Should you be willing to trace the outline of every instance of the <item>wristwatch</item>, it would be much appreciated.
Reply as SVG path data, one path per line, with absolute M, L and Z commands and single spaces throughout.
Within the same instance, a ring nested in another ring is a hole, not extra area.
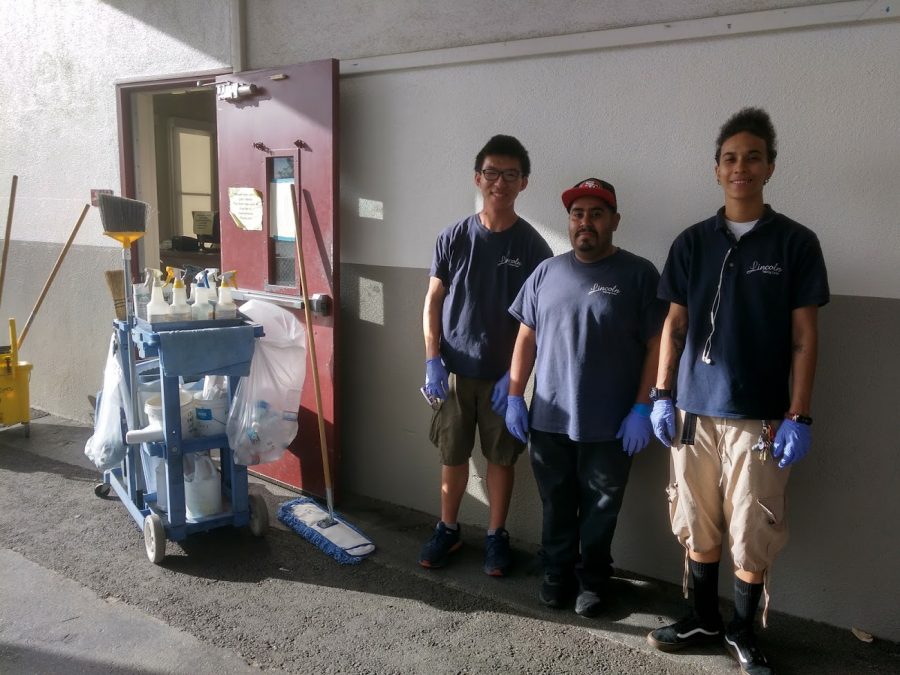
M 660 389 L 655 387 L 651 387 L 649 394 L 650 399 L 655 402 L 655 401 L 663 399 L 672 399 L 672 391 L 668 389 Z
M 814 419 L 810 416 L 803 415 L 799 413 L 790 413 L 790 412 L 785 415 L 785 419 L 789 419 L 795 422 L 807 425 L 812 425 Z

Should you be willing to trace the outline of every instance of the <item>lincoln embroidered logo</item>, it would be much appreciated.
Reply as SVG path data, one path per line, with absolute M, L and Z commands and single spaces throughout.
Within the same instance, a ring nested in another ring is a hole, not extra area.
M 596 283 L 590 288 L 589 294 L 600 293 L 611 295 L 619 295 L 621 292 L 616 285 L 612 286 L 602 286 Z
M 522 263 L 518 258 L 510 258 L 506 256 L 502 256 L 497 266 L 502 266 L 504 265 L 517 268 L 521 267 Z
M 766 265 L 761 265 L 758 261 L 754 261 L 746 273 L 747 275 L 758 272 L 763 274 L 779 276 L 784 269 L 777 263 Z

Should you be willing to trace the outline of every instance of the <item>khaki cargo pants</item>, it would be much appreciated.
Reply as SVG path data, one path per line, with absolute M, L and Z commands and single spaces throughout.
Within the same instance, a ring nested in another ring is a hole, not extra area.
M 694 445 L 676 444 L 671 450 L 671 483 L 667 489 L 673 533 L 688 551 L 704 553 L 721 547 L 723 535 L 727 531 L 729 548 L 735 567 L 751 572 L 760 573 L 768 569 L 788 539 L 785 491 L 790 468 L 781 469 L 769 451 L 765 459 L 755 447 L 760 435 L 763 421 L 697 416 Z M 678 409 L 676 443 L 680 442 L 685 413 Z

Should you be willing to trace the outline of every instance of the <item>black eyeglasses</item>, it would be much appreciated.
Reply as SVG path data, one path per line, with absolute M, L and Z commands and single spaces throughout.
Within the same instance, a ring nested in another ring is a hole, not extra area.
M 489 168 L 478 171 L 487 181 L 495 181 L 502 176 L 503 180 L 510 183 L 515 181 L 522 177 L 522 173 L 518 170 L 511 169 L 502 171 L 492 168 Z

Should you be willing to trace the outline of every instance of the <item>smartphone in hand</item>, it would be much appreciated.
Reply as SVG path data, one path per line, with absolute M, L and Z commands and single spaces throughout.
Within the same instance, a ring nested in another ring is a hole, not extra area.
M 436 396 L 431 395 L 427 392 L 424 387 L 419 388 L 422 395 L 431 408 L 436 411 L 440 409 L 444 400 Z

